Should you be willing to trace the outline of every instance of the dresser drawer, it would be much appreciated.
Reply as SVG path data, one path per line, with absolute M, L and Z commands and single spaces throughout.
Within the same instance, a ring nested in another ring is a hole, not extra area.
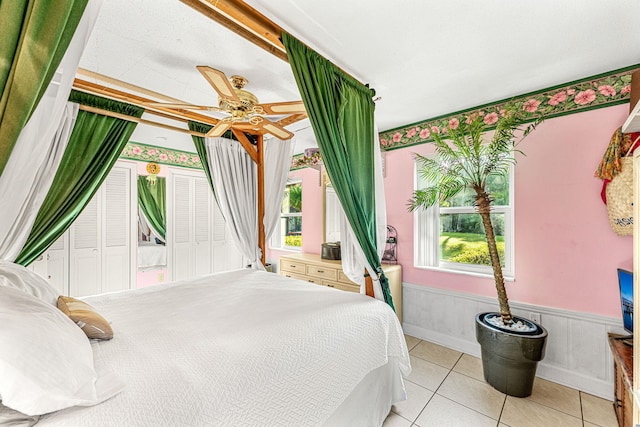
M 332 280 L 334 281 L 337 280 L 337 271 L 335 268 L 331 268 L 319 265 L 307 264 L 306 267 L 306 274 L 310 276 L 316 277 L 321 279 Z
M 294 272 L 301 274 L 306 274 L 306 265 L 302 262 L 292 260 L 284 258 L 280 258 L 280 269 L 282 270 Z
M 360 289 L 358 285 L 354 284 L 346 284 L 338 282 L 324 281 L 323 279 L 322 283 L 323 285 L 337 289 L 350 292 L 359 293 Z
M 286 277 L 289 277 L 295 279 L 306 281 L 308 280 L 308 277 L 301 274 L 297 274 L 292 272 L 286 271 L 281 271 L 280 274 Z

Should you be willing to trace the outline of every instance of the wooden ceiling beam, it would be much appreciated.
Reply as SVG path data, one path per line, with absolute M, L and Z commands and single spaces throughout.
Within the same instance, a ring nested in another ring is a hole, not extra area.
M 227 28 L 256 45 L 284 61 L 288 62 L 286 50 L 280 39 L 281 34 L 283 30 L 277 25 L 259 12 L 244 2 L 235 0 L 181 0 L 182 2 L 211 19 Z
M 254 44 L 286 62 L 289 62 L 285 47 L 280 39 L 283 29 L 264 15 L 241 0 L 180 0 L 184 3 L 206 16 L 224 26 Z M 334 63 L 334 65 L 346 75 L 360 82 L 360 80 Z
M 232 132 L 248 154 L 254 162 L 254 163 L 258 163 L 258 153 L 256 148 L 249 140 L 243 132 L 237 129 L 231 128 Z
M 89 70 L 81 68 L 78 68 L 76 75 L 89 78 L 97 82 L 103 82 L 128 91 L 133 92 L 165 102 L 172 103 L 184 103 L 186 102 L 176 98 L 170 97 L 164 94 L 147 89 L 121 80 Z
M 85 111 L 110 117 L 113 117 L 132 122 L 144 124 L 174 131 L 191 135 L 205 137 L 206 135 L 202 133 L 189 130 L 152 121 L 119 113 L 94 107 L 84 105 L 80 105 L 78 109 Z
M 110 87 L 76 78 L 73 84 L 73 88 L 80 91 L 106 97 L 112 99 L 129 103 L 145 108 L 145 112 L 171 119 L 185 122 L 190 120 L 212 125 L 216 125 L 219 121 L 218 119 L 191 111 L 182 109 L 173 109 L 158 107 L 150 107 L 146 104 L 156 102 L 156 101 L 137 95 Z

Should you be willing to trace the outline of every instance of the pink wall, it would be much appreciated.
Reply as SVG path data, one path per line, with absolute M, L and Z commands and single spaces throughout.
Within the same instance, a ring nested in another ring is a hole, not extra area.
M 516 256 L 515 281 L 506 284 L 510 300 L 532 304 L 619 317 L 620 313 L 616 274 L 616 267 L 632 268 L 632 238 L 618 237 L 610 228 L 605 207 L 600 199 L 601 181 L 592 177 L 614 130 L 622 124 L 628 114 L 628 104 L 546 120 L 520 145 L 526 156 L 519 158 L 515 178 L 515 252 Z M 389 224 L 395 225 L 399 234 L 399 261 L 403 266 L 403 280 L 408 283 L 421 284 L 481 295 L 495 296 L 493 280 L 413 268 L 413 216 L 404 209 L 413 189 L 413 167 L 412 152 L 427 153 L 432 148 L 428 144 L 387 153 L 387 174 L 385 181 Z
M 527 156 L 519 158 L 515 178 L 515 281 L 506 283 L 510 300 L 543 306 L 620 317 L 616 272 L 617 267 L 632 269 L 632 238 L 615 236 L 608 223 L 606 208 L 600 199 L 601 181 L 592 177 L 614 131 L 628 116 L 628 104 L 623 105 L 546 120 L 520 146 Z M 413 153 L 428 153 L 432 147 L 428 144 L 387 152 L 385 184 L 388 222 L 398 230 L 398 259 L 403 268 L 403 282 L 493 297 L 496 291 L 492 279 L 413 268 L 413 215 L 405 209 L 413 191 L 414 179 Z M 322 239 L 322 196 L 317 170 L 305 169 L 294 173 L 303 178 L 303 251 L 318 253 Z M 272 251 L 269 258 L 276 263 L 280 252 Z

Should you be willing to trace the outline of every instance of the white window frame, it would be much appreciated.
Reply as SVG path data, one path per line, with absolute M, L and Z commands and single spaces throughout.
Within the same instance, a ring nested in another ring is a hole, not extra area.
M 270 249 L 285 250 L 297 252 L 301 252 L 303 247 L 293 246 L 288 246 L 284 244 L 284 240 L 282 238 L 282 231 L 281 226 L 283 218 L 296 217 L 300 217 L 302 220 L 302 212 L 292 213 L 284 213 L 280 212 L 280 216 L 275 229 L 270 239 L 269 244 Z M 286 186 L 289 186 L 298 184 L 302 185 L 302 180 L 300 179 L 287 180 Z
M 419 209 L 414 212 L 414 267 L 420 268 L 493 278 L 493 272 L 491 266 L 485 266 L 446 262 L 440 260 L 440 214 L 469 213 L 477 213 L 474 207 L 448 207 L 444 208 L 437 206 L 426 209 Z M 509 206 L 492 206 L 492 213 L 504 213 L 504 220 L 505 264 L 503 268 L 503 275 L 506 280 L 513 281 L 515 276 L 515 268 L 514 249 L 515 245 L 514 208 L 515 195 L 514 188 L 515 174 L 513 165 L 509 172 Z M 418 165 L 414 160 L 414 189 L 424 188 L 425 186 L 418 174 Z M 429 157 L 435 158 L 435 154 Z

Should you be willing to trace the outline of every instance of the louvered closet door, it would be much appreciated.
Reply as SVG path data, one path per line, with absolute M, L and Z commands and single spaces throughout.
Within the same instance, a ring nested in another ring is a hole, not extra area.
M 231 239 L 229 231 L 225 220 L 217 204 L 214 199 L 212 207 L 213 213 L 213 231 L 212 235 L 213 253 L 213 272 L 220 272 L 243 268 L 246 264 L 241 254 L 236 247 L 235 243 Z
M 172 258 L 173 280 L 182 280 L 193 276 L 192 259 L 192 227 L 193 229 L 191 208 L 193 199 L 191 191 L 192 185 L 192 177 L 182 175 L 174 174 L 172 181 L 172 199 L 173 205 L 171 210 L 173 218 L 172 238 L 169 244 L 172 252 Z
M 121 168 L 116 166 L 112 170 L 103 184 L 103 206 L 102 213 L 103 219 L 102 240 L 103 244 L 102 257 L 102 292 L 110 292 L 128 289 L 131 287 L 130 281 L 131 275 L 131 235 L 135 232 L 131 228 L 131 186 L 133 170 L 129 168 Z
M 101 243 L 101 223 L 100 219 L 101 197 L 101 191 L 99 190 L 75 221 L 70 229 L 70 296 L 86 296 L 101 293 L 101 255 L 100 251 Z
M 57 290 L 64 295 L 69 295 L 69 277 L 68 252 L 67 250 L 69 238 L 69 232 L 67 231 L 57 240 L 39 257 L 28 267 L 44 278 Z
M 228 270 L 228 261 L 229 257 L 228 250 L 227 228 L 226 223 L 217 203 L 216 203 L 214 199 L 212 209 L 213 225 L 212 230 L 213 272 L 220 272 Z
M 199 276 L 209 274 L 213 271 L 212 264 L 211 231 L 211 209 L 213 194 L 206 178 L 202 177 L 194 177 L 193 181 L 194 199 L 194 272 L 195 276 Z
M 69 242 L 69 232 L 67 231 L 48 249 L 44 255 L 47 267 L 47 280 L 62 294 L 69 295 L 69 272 L 68 253 L 67 249 Z

